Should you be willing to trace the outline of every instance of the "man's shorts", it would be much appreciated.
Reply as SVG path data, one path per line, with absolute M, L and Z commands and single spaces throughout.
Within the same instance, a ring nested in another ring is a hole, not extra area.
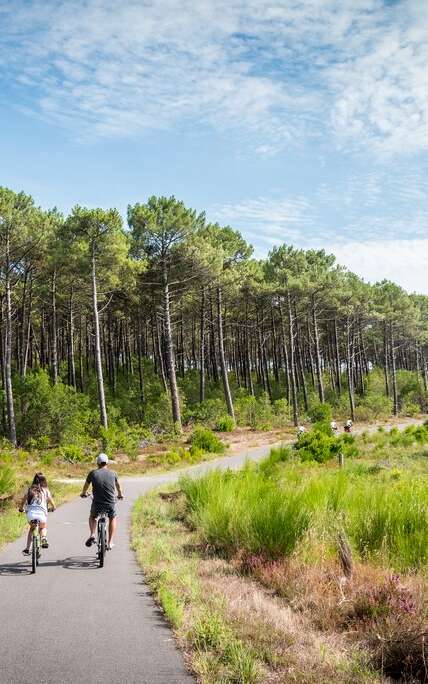
M 116 511 L 116 504 L 98 504 L 97 502 L 93 501 L 91 506 L 90 515 L 92 518 L 96 518 L 103 513 L 107 514 L 108 518 L 111 519 L 115 518 L 117 514 Z

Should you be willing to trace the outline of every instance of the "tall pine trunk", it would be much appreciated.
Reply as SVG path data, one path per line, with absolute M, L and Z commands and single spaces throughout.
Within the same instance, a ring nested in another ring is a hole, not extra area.
M 217 312 L 218 334 L 218 340 L 221 372 L 223 384 L 224 393 L 228 414 L 235 420 L 234 408 L 230 388 L 225 358 L 224 345 L 222 311 L 222 295 L 220 285 L 217 288 Z
M 10 249 L 9 234 L 7 234 L 6 241 L 6 263 L 5 282 L 6 304 L 6 319 L 5 342 L 5 383 L 6 397 L 7 417 L 9 441 L 15 446 L 17 445 L 16 427 L 14 405 L 12 381 L 12 316 L 11 295 L 10 272 Z
M 394 341 L 393 326 L 391 322 L 390 327 L 390 342 L 391 364 L 392 385 L 393 389 L 393 414 L 397 417 L 399 408 L 398 403 L 398 398 L 397 379 L 396 368 L 395 343 Z
M 199 400 L 201 404 L 205 399 L 205 290 L 206 289 L 202 288 L 201 297 L 200 320 L 200 347 L 199 354 L 200 360 L 199 379 L 200 377 L 199 386 Z
M 95 346 L 95 362 L 99 403 L 100 421 L 104 428 L 108 429 L 108 422 L 105 398 L 101 352 L 100 328 L 97 295 L 96 263 L 95 256 L 95 247 L 93 244 L 92 249 L 92 289 L 93 311 L 94 326 Z
M 316 296 L 312 295 L 312 316 L 314 335 L 315 350 L 316 372 L 317 378 L 319 399 L 322 404 L 325 400 L 323 380 L 321 366 L 321 360 L 320 349 L 319 336 L 315 297 Z
M 290 347 L 290 357 L 289 355 L 290 367 L 291 393 L 293 410 L 293 421 L 296 428 L 298 424 L 298 412 L 297 389 L 296 384 L 295 361 L 295 352 L 294 329 L 294 324 L 290 292 L 288 290 L 287 295 L 287 303 L 289 327 Z
M 69 330 L 68 353 L 68 381 L 69 385 L 76 389 L 76 373 L 75 369 L 74 348 L 74 313 L 73 290 L 72 288 L 70 293 L 69 310 Z
M 51 299 L 52 317 L 51 324 L 52 328 L 51 341 L 51 375 L 53 384 L 56 384 L 58 380 L 58 352 L 57 329 L 56 295 L 56 270 L 53 271 L 51 285 Z
M 175 429 L 179 432 L 182 432 L 182 427 L 180 407 L 175 364 L 170 313 L 170 298 L 168 276 L 166 265 L 164 265 L 162 274 L 163 284 L 163 300 L 166 355 L 167 367 L 171 398 L 173 420 Z
M 355 419 L 355 405 L 354 392 L 353 369 L 353 353 L 351 331 L 351 322 L 349 316 L 347 318 L 347 370 L 348 392 L 350 408 L 351 417 L 354 422 Z

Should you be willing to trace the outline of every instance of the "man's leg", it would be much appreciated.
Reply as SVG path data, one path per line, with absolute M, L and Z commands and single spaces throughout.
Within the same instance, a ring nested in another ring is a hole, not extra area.
M 89 523 L 90 535 L 91 537 L 95 537 L 95 534 L 97 519 L 91 516 L 89 518 Z
M 111 517 L 109 520 L 109 546 L 112 544 L 114 535 L 116 531 L 117 524 L 117 520 L 116 517 Z

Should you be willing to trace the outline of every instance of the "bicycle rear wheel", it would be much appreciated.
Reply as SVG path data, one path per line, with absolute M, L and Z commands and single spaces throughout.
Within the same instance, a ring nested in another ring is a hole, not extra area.
M 100 519 L 98 526 L 98 537 L 99 559 L 99 565 L 102 569 L 104 562 L 106 551 L 106 526 L 105 519 Z
M 32 548 L 32 574 L 35 574 L 38 563 L 38 552 L 37 535 L 33 535 Z

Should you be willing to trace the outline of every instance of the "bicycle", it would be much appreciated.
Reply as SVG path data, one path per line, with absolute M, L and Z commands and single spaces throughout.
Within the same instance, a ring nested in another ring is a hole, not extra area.
M 97 553 L 97 557 L 99 561 L 99 567 L 102 568 L 103 567 L 107 549 L 108 548 L 107 541 L 107 521 L 108 513 L 101 511 L 98 517 L 97 526 L 97 545 L 98 549 Z M 79 495 L 83 498 L 88 498 L 88 495 Z
M 32 569 L 31 574 L 35 574 L 38 565 L 41 557 L 41 541 L 40 524 L 40 520 L 36 519 L 29 522 L 32 527 L 32 554 L 31 552 Z M 52 512 L 56 509 L 52 508 L 48 512 Z M 22 509 L 20 512 L 24 512 Z

